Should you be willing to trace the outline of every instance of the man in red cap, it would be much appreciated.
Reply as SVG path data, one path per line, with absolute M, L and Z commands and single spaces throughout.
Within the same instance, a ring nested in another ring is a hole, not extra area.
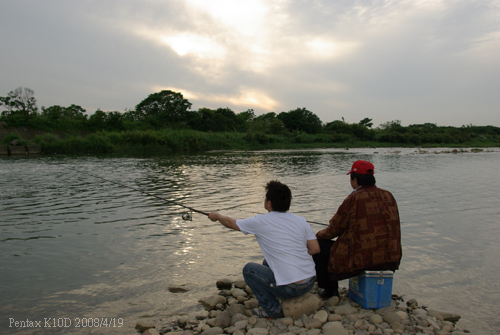
M 326 299 L 338 294 L 338 281 L 355 276 L 366 270 L 398 270 L 402 255 L 400 227 L 400 222 L 397 204 L 391 193 L 375 186 L 374 167 L 372 163 L 362 160 L 355 161 L 349 173 L 351 186 L 354 190 L 343 202 L 329 222 L 328 227 L 316 233 L 316 235 L 322 252 L 312 256 L 315 262 L 319 290 L 317 294 Z

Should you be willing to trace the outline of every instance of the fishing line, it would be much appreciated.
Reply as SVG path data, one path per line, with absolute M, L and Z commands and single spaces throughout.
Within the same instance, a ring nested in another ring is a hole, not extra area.
M 145 194 L 159 199 L 176 205 L 190 210 L 191 211 L 202 214 L 208 216 L 208 212 L 201 211 L 196 209 L 179 203 L 153 194 L 133 187 L 124 184 L 111 180 L 95 175 L 84 171 L 76 170 L 77 171 L 91 176 L 105 181 L 113 183 L 117 185 L 137 191 L 143 194 Z M 182 215 L 183 220 L 191 221 L 192 217 L 191 213 L 187 213 Z
M 194 212 L 202 214 L 208 216 L 209 213 L 184 205 L 179 203 L 153 194 L 133 187 L 111 180 L 102 177 L 97 175 L 91 174 L 91 173 L 79 170 L 75 170 L 81 173 L 109 182 L 113 183 L 120 186 L 134 190 L 139 192 L 159 199 L 182 207 Z M 192 221 L 192 213 L 186 213 L 182 215 L 182 219 L 186 221 Z M 328 226 L 330 224 L 321 223 L 307 220 L 308 224 L 309 223 Z M 256 214 L 261 214 L 263 213 L 249 212 Z

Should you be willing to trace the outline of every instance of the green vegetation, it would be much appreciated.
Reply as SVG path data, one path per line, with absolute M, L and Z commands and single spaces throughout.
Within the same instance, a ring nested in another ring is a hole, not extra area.
M 194 152 L 229 149 L 311 148 L 324 147 L 383 147 L 394 146 L 413 147 L 417 146 L 428 147 L 483 147 L 500 146 L 500 127 L 484 126 L 441 127 L 431 123 L 402 126 L 399 120 L 389 121 L 374 129 L 372 119 L 365 118 L 357 123 L 347 123 L 342 119 L 324 124 L 317 115 L 305 108 L 301 108 L 277 114 L 272 112 L 257 116 L 252 109 L 237 113 L 228 108 L 209 109 L 201 108 L 196 111 L 190 111 L 191 103 L 179 93 L 166 90 L 152 94 L 138 104 L 134 110 L 104 112 L 98 109 L 88 117 L 86 109 L 73 104 L 68 107 L 56 105 L 38 110 L 33 90 L 25 88 L 19 88 L 0 98 L 0 105 L 3 109 L 0 119 L 3 123 L 0 130 L 6 130 L 0 138 L 0 142 L 5 145 L 16 139 L 22 144 L 34 143 L 41 145 L 44 153 L 72 154 L 77 153 L 142 153 L 146 152 L 163 153 Z M 27 139 L 12 131 L 19 128 L 36 130 L 43 134 Z

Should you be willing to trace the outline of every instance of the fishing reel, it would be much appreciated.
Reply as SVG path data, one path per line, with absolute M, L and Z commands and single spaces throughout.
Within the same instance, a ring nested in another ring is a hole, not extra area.
M 187 212 L 189 213 L 186 213 L 182 215 L 182 219 L 185 221 L 192 221 L 192 212 Z

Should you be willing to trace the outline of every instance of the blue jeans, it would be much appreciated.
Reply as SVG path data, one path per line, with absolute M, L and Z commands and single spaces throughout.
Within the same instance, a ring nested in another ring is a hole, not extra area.
M 302 283 L 298 284 L 293 283 L 286 285 L 277 286 L 273 271 L 270 269 L 266 261 L 264 260 L 263 264 L 251 263 L 246 264 L 243 270 L 243 275 L 246 283 L 251 289 L 258 301 L 260 306 L 268 312 L 272 314 L 279 313 L 281 310 L 281 305 L 278 299 L 287 299 L 300 296 L 311 290 L 315 282 L 315 276 L 305 280 Z

